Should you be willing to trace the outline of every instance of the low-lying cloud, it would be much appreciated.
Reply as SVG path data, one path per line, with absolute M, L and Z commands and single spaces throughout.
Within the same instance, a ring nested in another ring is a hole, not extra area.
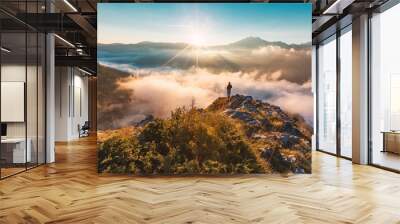
M 292 48 L 275 45 L 264 45 L 257 47 L 230 45 L 215 47 L 196 48 L 184 45 L 171 47 L 170 44 L 162 44 L 146 43 L 146 46 L 133 45 L 131 49 L 124 49 L 129 47 L 120 46 L 125 51 L 99 48 L 100 64 L 131 74 L 132 75 L 112 75 L 113 78 L 99 85 L 114 85 L 104 94 L 107 99 L 100 102 L 99 112 L 106 120 L 101 128 L 119 128 L 142 120 L 148 115 L 152 115 L 162 118 L 168 117 L 175 108 L 184 106 L 189 107 L 194 103 L 197 108 L 205 108 L 219 97 L 226 96 L 226 87 L 229 81 L 233 84 L 232 94 L 249 95 L 253 97 L 278 106 L 291 113 L 302 115 L 309 124 L 313 124 L 313 97 L 311 91 L 311 50 L 307 47 Z
M 231 72 L 240 72 L 253 73 L 257 77 L 269 80 L 285 80 L 296 83 L 302 84 L 310 80 L 311 76 L 311 50 L 307 48 L 296 49 L 292 48 L 285 48 L 278 46 L 271 45 L 252 49 L 244 48 L 232 48 L 228 47 L 216 48 L 204 48 L 198 49 L 191 47 L 181 49 L 155 50 L 150 48 L 145 51 L 142 49 L 128 53 L 102 53 L 100 48 L 100 55 L 104 54 L 108 57 L 101 58 L 102 62 L 106 64 L 124 64 L 125 70 L 148 69 L 167 67 L 171 69 L 182 70 L 190 69 L 194 66 L 202 69 L 206 69 L 215 74 Z
M 281 107 L 286 111 L 302 115 L 309 123 L 312 123 L 313 111 L 313 99 L 309 83 L 299 84 L 283 80 L 270 80 L 258 75 L 256 72 L 251 73 L 237 72 L 228 72 L 217 74 L 212 73 L 205 69 L 197 69 L 193 67 L 187 70 L 175 70 L 163 71 L 151 70 L 143 71 L 137 76 L 133 76 L 119 80 L 117 84 L 119 89 L 130 92 L 130 98 L 124 108 L 128 117 L 121 118 L 120 125 L 125 126 L 127 121 L 132 122 L 137 122 L 143 119 L 149 114 L 162 118 L 168 117 L 175 108 L 184 106 L 189 107 L 193 104 L 199 108 L 204 108 L 211 104 L 218 97 L 226 96 L 226 88 L 228 81 L 233 84 L 232 94 L 236 94 L 249 95 L 253 97 Z

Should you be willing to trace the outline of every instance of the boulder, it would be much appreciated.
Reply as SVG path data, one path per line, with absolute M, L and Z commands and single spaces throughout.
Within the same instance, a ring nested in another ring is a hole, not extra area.
M 302 136 L 301 132 L 295 127 L 294 123 L 290 121 L 286 121 L 283 126 L 282 129 L 283 132 L 291 134 L 291 135 Z
M 265 148 L 266 149 L 262 150 L 261 155 L 265 160 L 270 162 L 272 169 L 277 172 L 283 173 L 291 171 L 292 163 L 282 156 L 281 152 L 277 149 L 273 149 Z
M 137 123 L 136 124 L 135 126 L 138 127 L 143 127 L 147 124 L 153 121 L 154 120 L 154 116 L 152 115 L 147 115 L 144 119 Z
M 299 143 L 300 139 L 298 136 L 287 134 L 283 134 L 280 136 L 280 140 L 281 142 L 283 147 L 286 148 L 290 148 L 294 145 Z

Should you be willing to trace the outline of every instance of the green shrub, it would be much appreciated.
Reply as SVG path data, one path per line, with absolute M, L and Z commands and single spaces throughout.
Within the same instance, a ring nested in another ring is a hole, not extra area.
M 255 173 L 262 172 L 262 167 L 257 163 L 256 158 L 245 138 L 242 128 L 237 122 L 221 114 L 194 109 L 188 110 L 184 108 L 179 108 L 172 112 L 171 117 L 165 120 L 157 119 L 149 123 L 141 130 L 129 137 L 116 136 L 106 140 L 100 145 L 99 156 L 99 172 L 124 173 L 153 174 L 191 174 L 202 173 L 206 174 L 227 173 Z

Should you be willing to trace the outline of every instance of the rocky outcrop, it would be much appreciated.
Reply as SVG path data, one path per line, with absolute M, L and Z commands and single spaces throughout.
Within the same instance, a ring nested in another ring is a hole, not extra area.
M 256 133 L 251 133 L 252 135 L 256 134 L 260 134 L 260 132 L 276 132 L 285 133 L 289 135 L 301 137 L 311 141 L 312 128 L 298 115 L 292 115 L 284 111 L 279 107 L 262 101 L 253 99 L 251 96 L 235 95 L 229 100 L 225 97 L 218 98 L 205 110 L 214 111 L 220 111 L 232 118 L 237 119 L 245 123 L 249 128 L 252 127 Z M 254 127 L 258 127 L 255 130 Z
M 278 172 L 311 173 L 311 141 L 312 129 L 300 115 L 293 115 L 284 111 L 280 107 L 255 99 L 250 96 L 235 95 L 230 98 L 222 97 L 217 99 L 205 110 L 222 113 L 241 122 L 245 128 L 247 136 L 254 146 L 259 148 L 258 152 L 260 157 L 269 163 L 273 170 Z
M 154 120 L 154 116 L 152 115 L 147 115 L 144 119 L 134 125 L 137 127 L 143 127 L 147 124 L 153 121 Z

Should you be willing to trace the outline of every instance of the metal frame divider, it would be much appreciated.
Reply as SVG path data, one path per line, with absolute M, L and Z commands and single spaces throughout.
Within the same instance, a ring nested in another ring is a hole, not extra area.
M 1 89 L 2 73 L 2 53 L 0 49 L 0 124 L 2 124 L 1 119 Z M 2 179 L 2 163 L 1 161 L 2 161 L 1 157 L 2 159 L 1 153 L 2 155 L 2 144 L 0 144 L 0 180 Z M 2 34 L 1 29 L 2 31 L 1 27 L 2 29 L 2 23 L 0 23 L 0 47 L 2 47 Z
M 315 57 L 316 55 L 315 64 L 316 65 L 315 72 L 315 83 L 316 81 L 315 88 L 315 102 L 316 104 L 315 109 L 316 117 L 315 115 L 316 121 L 314 122 L 315 130 L 316 128 L 315 135 L 315 140 L 316 141 L 315 146 L 317 151 L 319 148 L 319 62 L 318 64 L 319 58 L 319 44 L 317 44 L 315 48 Z
M 367 78 L 368 88 L 367 93 L 368 91 L 367 100 L 367 107 L 368 109 L 367 114 L 368 120 L 367 129 L 368 135 L 367 139 L 368 143 L 368 151 L 367 155 L 368 159 L 367 164 L 371 165 L 373 160 L 372 155 L 373 150 L 372 147 L 372 113 L 371 114 L 372 108 L 372 101 L 371 103 L 372 98 L 371 94 L 372 88 L 371 82 L 372 78 L 372 72 L 371 74 L 372 68 L 371 62 L 372 50 L 372 39 L 371 26 L 372 12 L 370 11 L 369 10 L 368 15 L 367 28 L 368 26 L 367 35 L 367 43 L 368 47 L 367 60 L 368 67 L 367 72 Z
M 341 60 L 340 49 L 340 45 L 341 39 L 340 41 L 341 34 L 341 30 L 338 29 L 336 32 L 336 153 L 340 158 L 341 156 L 341 110 L 340 106 L 341 102 L 341 92 L 340 88 L 341 76 L 341 66 L 340 62 Z
M 25 131 L 25 169 L 26 171 L 28 167 L 27 165 L 28 157 L 27 153 L 28 141 L 28 135 L 27 137 L 28 132 L 28 128 L 27 111 L 27 91 L 28 85 L 27 87 L 28 75 L 28 27 L 26 22 L 25 25 L 25 81 L 24 106 L 24 111 Z M 28 1 L 26 0 L 25 0 L 25 21 L 27 21 L 28 6 L 27 8 Z

